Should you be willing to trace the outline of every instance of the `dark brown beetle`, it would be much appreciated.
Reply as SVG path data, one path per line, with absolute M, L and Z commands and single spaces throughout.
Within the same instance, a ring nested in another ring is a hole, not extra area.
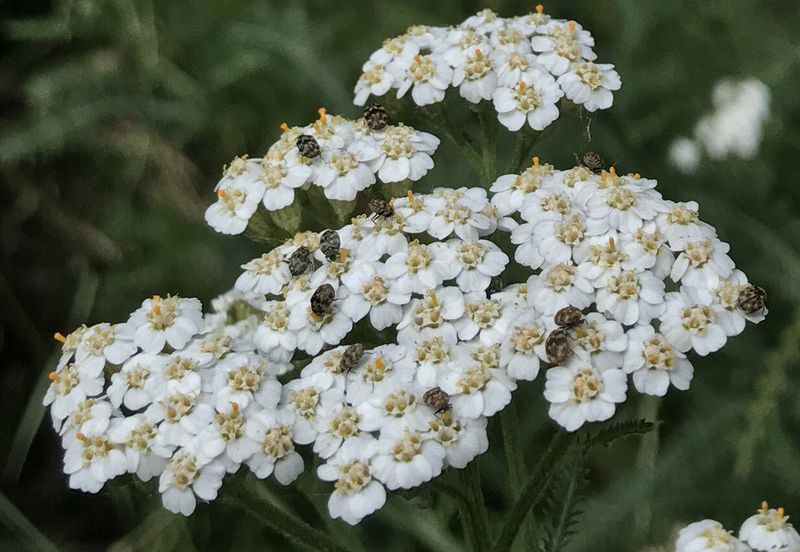
M 305 135 L 300 135 L 296 141 L 296 145 L 299 151 L 302 156 L 310 159 L 319 156 L 321 152 L 319 144 L 313 136 L 304 134 Z
M 371 104 L 365 108 L 363 116 L 369 128 L 376 131 L 384 129 L 389 123 L 389 117 L 384 107 L 378 104 Z

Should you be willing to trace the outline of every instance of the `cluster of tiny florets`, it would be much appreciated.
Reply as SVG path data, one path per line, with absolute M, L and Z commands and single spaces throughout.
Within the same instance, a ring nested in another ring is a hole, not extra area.
M 558 102 L 562 97 L 591 111 L 612 107 L 614 91 L 621 87 L 621 79 L 611 64 L 595 64 L 594 38 L 575 21 L 552 19 L 539 4 L 533 14 L 503 19 L 488 8 L 453 27 L 414 26 L 398 37 L 387 39 L 362 67 L 363 72 L 355 87 L 355 103 L 362 106 L 370 95 L 382 96 L 395 89 L 398 99 L 409 93 L 416 105 L 423 106 L 442 102 L 449 87 L 457 88 L 461 97 L 473 104 L 492 100 L 500 122 L 514 132 L 527 123 L 533 130 L 542 130 L 559 117 Z
M 277 211 L 294 203 L 296 190 L 313 186 L 321 187 L 328 200 L 353 201 L 359 193 L 379 181 L 386 183 L 421 179 L 433 166 L 432 156 L 439 144 L 439 139 L 432 135 L 401 124 L 390 126 L 383 111 L 367 110 L 365 117 L 354 121 L 335 115 L 329 115 L 323 107 L 317 121 L 304 127 L 290 127 L 283 125 L 283 133 L 262 158 L 236 157 L 225 167 L 223 176 L 215 188 L 218 198 L 205 212 L 206 221 L 217 231 L 226 234 L 240 234 L 261 204 L 268 211 Z
M 534 158 L 534 164 L 521 174 L 501 176 L 492 187 L 500 228 L 510 229 L 515 261 L 536 271 L 527 283 L 528 304 L 548 333 L 533 362 L 548 361 L 557 365 L 546 373 L 545 397 L 551 404 L 549 415 L 571 432 L 587 421 L 602 421 L 613 416 L 615 405 L 625 400 L 627 385 L 626 374 L 632 374 L 633 386 L 641 393 L 663 396 L 669 388 L 688 389 L 694 371 L 687 354 L 708 355 L 724 346 L 728 338 L 742 332 L 746 321 L 758 322 L 764 318 L 766 295 L 761 288 L 750 284 L 728 255 L 729 245 L 719 240 L 713 227 L 700 220 L 696 202 L 677 203 L 664 199 L 655 189 L 656 182 L 633 174 L 619 176 L 613 168 L 596 174 L 581 166 L 562 172 Z M 585 318 L 578 324 L 553 328 L 553 315 L 566 308 L 579 309 Z
M 800 535 L 790 522 L 783 508 L 771 508 L 764 501 L 756 513 L 743 522 L 737 539 L 718 522 L 708 519 L 693 523 L 680 530 L 674 552 L 692 552 L 704 550 L 711 550 L 718 552 L 800 552 Z
M 69 335 L 46 400 L 66 446 L 65 467 L 73 487 L 96 492 L 107 479 L 128 471 L 145 478 L 158 474 L 166 508 L 188 514 L 196 498 L 213 499 L 224 475 L 246 463 L 259 478 L 272 474 L 286 485 L 304 469 L 294 445 L 310 445 L 323 461 L 317 476 L 335 482 L 329 505 L 330 514 L 353 524 L 383 505 L 386 489 L 409 489 L 431 480 L 449 466 L 461 468 L 487 449 L 486 420 L 504 409 L 520 381 L 531 381 L 546 369 L 544 392 L 553 419 L 569 431 L 611 417 L 627 395 L 629 373 L 636 391 L 663 396 L 669 388 L 687 389 L 692 378 L 691 352 L 705 356 L 766 314 L 765 294 L 736 269 L 712 227 L 699 219 L 697 203 L 674 203 L 659 196 L 653 180 L 580 166 L 560 171 L 536 158 L 525 172 L 501 176 L 491 187 L 491 198 L 483 188 L 436 189 L 431 193 L 370 202 L 373 213 L 360 215 L 342 229 L 302 233 L 245 264 L 233 291 L 215 301 L 217 313 L 203 317 L 197 299 L 149 298 L 122 326 L 103 324 Z M 496 244 L 505 232 L 513 247 L 513 260 Z M 522 281 L 501 283 L 506 273 L 529 272 Z M 276 377 L 302 366 L 301 371 L 282 385 Z

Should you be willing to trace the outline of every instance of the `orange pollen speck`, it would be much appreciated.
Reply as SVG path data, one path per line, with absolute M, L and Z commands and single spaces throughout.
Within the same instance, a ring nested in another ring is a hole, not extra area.
M 538 167 L 540 164 L 540 159 L 538 156 L 534 156 L 532 159 L 532 163 L 534 167 Z
M 378 357 L 375 361 L 375 365 L 379 370 L 383 370 L 385 368 L 385 364 L 382 357 Z
M 48 375 L 48 378 L 49 380 L 54 382 L 59 380 L 61 378 L 60 377 L 55 371 L 51 371 Z
M 280 125 L 280 130 L 281 128 L 282 132 L 288 132 L 289 128 L 288 124 L 286 122 L 282 122 Z
M 225 189 L 219 189 L 217 192 L 218 197 L 222 199 L 225 199 L 227 194 Z
M 152 312 L 153 312 L 156 314 L 161 314 L 161 309 L 159 305 L 154 305 L 152 308 Z
M 421 61 L 421 55 L 419 54 L 417 54 L 414 56 L 414 60 L 416 63 L 420 63 Z
M 81 441 L 86 441 L 87 439 L 87 438 L 84 434 L 79 432 L 79 433 L 76 434 L 76 439 L 80 440 Z
M 339 251 L 339 261 L 342 262 L 346 260 L 348 258 L 349 254 L 349 249 L 345 248 L 341 248 Z
M 567 28 L 569 32 L 574 32 L 576 26 L 575 22 L 571 21 L 567 23 Z
M 784 516 L 785 515 L 784 508 L 780 507 L 776 509 L 776 516 L 778 519 L 782 519 Z
M 319 117 L 321 122 L 324 124 L 326 123 L 327 113 L 327 112 L 326 108 L 322 107 L 321 106 L 318 110 Z
M 527 89 L 527 85 L 524 81 L 520 80 L 518 83 L 517 88 L 520 93 L 525 93 L 526 89 Z
M 478 47 L 478 49 L 476 49 L 475 54 L 477 59 L 482 59 L 483 56 L 481 51 Z
M 55 332 L 53 336 L 54 339 L 62 343 L 65 343 L 66 341 L 66 337 L 62 334 L 59 332 Z
M 408 190 L 407 193 L 407 197 L 409 201 L 412 201 L 414 197 L 413 192 L 412 190 Z
M 535 7 L 536 12 L 540 14 L 542 14 L 544 11 L 544 6 L 541 4 L 537 4 Z

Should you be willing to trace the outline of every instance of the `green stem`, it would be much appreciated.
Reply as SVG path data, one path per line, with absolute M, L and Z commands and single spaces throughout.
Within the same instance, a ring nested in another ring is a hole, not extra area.
M 639 446 L 636 465 L 638 473 L 642 474 L 642 496 L 650 495 L 654 482 L 654 469 L 659 447 L 659 432 L 657 426 L 652 431 L 642 436 Z M 634 517 L 634 526 L 635 534 L 639 537 L 644 537 L 649 533 L 652 517 L 652 510 L 648 502 L 635 510 Z M 641 397 L 637 417 L 644 419 L 658 419 L 658 412 L 661 402 L 661 397 L 645 395 Z
M 334 542 L 324 533 L 314 528 L 287 512 L 276 504 L 261 485 L 251 483 L 241 486 L 242 490 L 257 503 L 252 507 L 244 501 L 236 498 L 227 499 L 253 518 L 269 527 L 276 532 L 283 535 L 288 539 L 313 551 L 348 552 L 348 549 Z
M 508 552 L 512 547 L 519 531 L 528 514 L 541 497 L 546 487 L 553 475 L 555 465 L 568 451 L 574 439 L 574 434 L 562 431 L 558 431 L 554 436 L 550 444 L 537 463 L 521 490 L 518 498 L 507 515 L 499 536 L 493 549 L 494 552 Z
M 543 133 L 526 129 L 521 131 L 519 137 L 515 151 L 511 158 L 511 162 L 508 173 L 517 173 L 527 166 L 531 156 L 533 148 L 537 144 Z
M 501 421 L 504 449 L 509 475 L 509 481 L 512 499 L 516 501 L 519 497 L 523 482 L 524 461 L 522 449 L 519 442 L 520 424 L 516 404 L 513 400 L 506 408 L 501 411 Z M 536 544 L 536 531 L 531 514 L 525 519 L 524 536 L 525 550 L 532 550 Z
M 461 472 L 464 482 L 464 486 L 466 493 L 466 502 L 470 511 L 471 522 L 470 524 L 471 540 L 473 544 L 473 550 L 478 551 L 485 551 L 490 549 L 491 545 L 491 534 L 489 526 L 488 516 L 481 488 L 480 473 L 478 465 L 478 459 L 474 460 L 465 468 Z
M 461 152 L 477 173 L 481 176 L 483 169 L 483 161 L 481 155 L 476 150 L 472 143 L 465 138 L 461 136 L 460 132 L 451 122 L 442 102 L 436 104 L 430 109 L 425 110 L 447 139 L 451 141 Z
M 488 188 L 495 179 L 495 160 L 496 156 L 494 139 L 497 127 L 488 109 L 481 107 L 478 112 L 478 117 L 481 130 L 481 177 L 483 186 Z

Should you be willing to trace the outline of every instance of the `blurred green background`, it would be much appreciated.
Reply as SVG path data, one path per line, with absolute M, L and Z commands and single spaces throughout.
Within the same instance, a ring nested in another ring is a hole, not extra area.
M 315 119 L 317 107 L 356 117 L 350 94 L 362 63 L 384 38 L 402 33 L 409 24 L 453 24 L 486 6 L 508 16 L 532 11 L 532 3 L 512 1 L 305 1 L 6 0 L 0 4 L 2 62 L 0 66 L 0 454 L 0 550 L 45 549 L 49 542 L 62 550 L 202 550 L 287 550 L 287 543 L 225 502 L 202 507 L 187 521 L 160 512 L 152 486 L 109 485 L 96 497 L 68 490 L 56 435 L 42 417 L 41 396 L 57 350 L 49 336 L 84 322 L 123 321 L 145 296 L 173 292 L 208 300 L 229 288 L 243 263 L 262 251 L 244 236 L 224 237 L 205 227 L 202 216 L 222 167 L 237 153 L 261 154 L 278 136 L 281 121 L 302 125 Z M 660 406 L 660 439 L 629 440 L 593 454 L 586 467 L 587 488 L 570 550 L 627 551 L 666 546 L 677 526 L 709 516 L 734 529 L 765 498 L 800 519 L 800 369 L 800 214 L 800 168 L 800 8 L 796 0 L 730 0 L 725 2 L 608 0 L 552 0 L 545 5 L 549 15 L 577 20 L 595 35 L 600 60 L 615 63 L 624 83 L 612 109 L 594 116 L 588 144 L 585 119 L 562 116 L 536 152 L 546 161 L 567 168 L 579 153 L 591 148 L 625 170 L 656 178 L 666 198 L 700 201 L 702 218 L 715 225 L 741 269 L 769 291 L 771 312 L 766 322 L 745 332 L 714 356 L 695 360 L 695 378 L 690 392 L 673 392 Z M 752 160 L 705 161 L 688 177 L 669 165 L 666 153 L 674 137 L 690 134 L 697 119 L 710 109 L 713 85 L 727 77 L 762 79 L 772 91 L 772 112 L 759 154 Z M 413 498 L 393 496 L 386 507 L 355 532 L 369 550 L 440 550 L 447 544 L 447 526 L 459 533 L 450 505 L 424 494 Z M 531 466 L 552 430 L 538 381 L 521 387 L 516 399 L 523 420 L 519 431 Z M 492 422 L 492 449 L 480 461 L 492 517 L 500 517 L 509 500 L 499 424 Z M 425 183 L 455 186 L 478 184 L 468 166 L 445 143 Z M 627 402 L 618 418 L 652 415 L 658 404 L 634 399 Z M 314 524 L 320 521 L 291 490 L 278 489 L 268 486 Z M 323 490 L 306 481 L 314 500 L 324 500 Z M 424 119 L 410 121 L 425 130 Z

